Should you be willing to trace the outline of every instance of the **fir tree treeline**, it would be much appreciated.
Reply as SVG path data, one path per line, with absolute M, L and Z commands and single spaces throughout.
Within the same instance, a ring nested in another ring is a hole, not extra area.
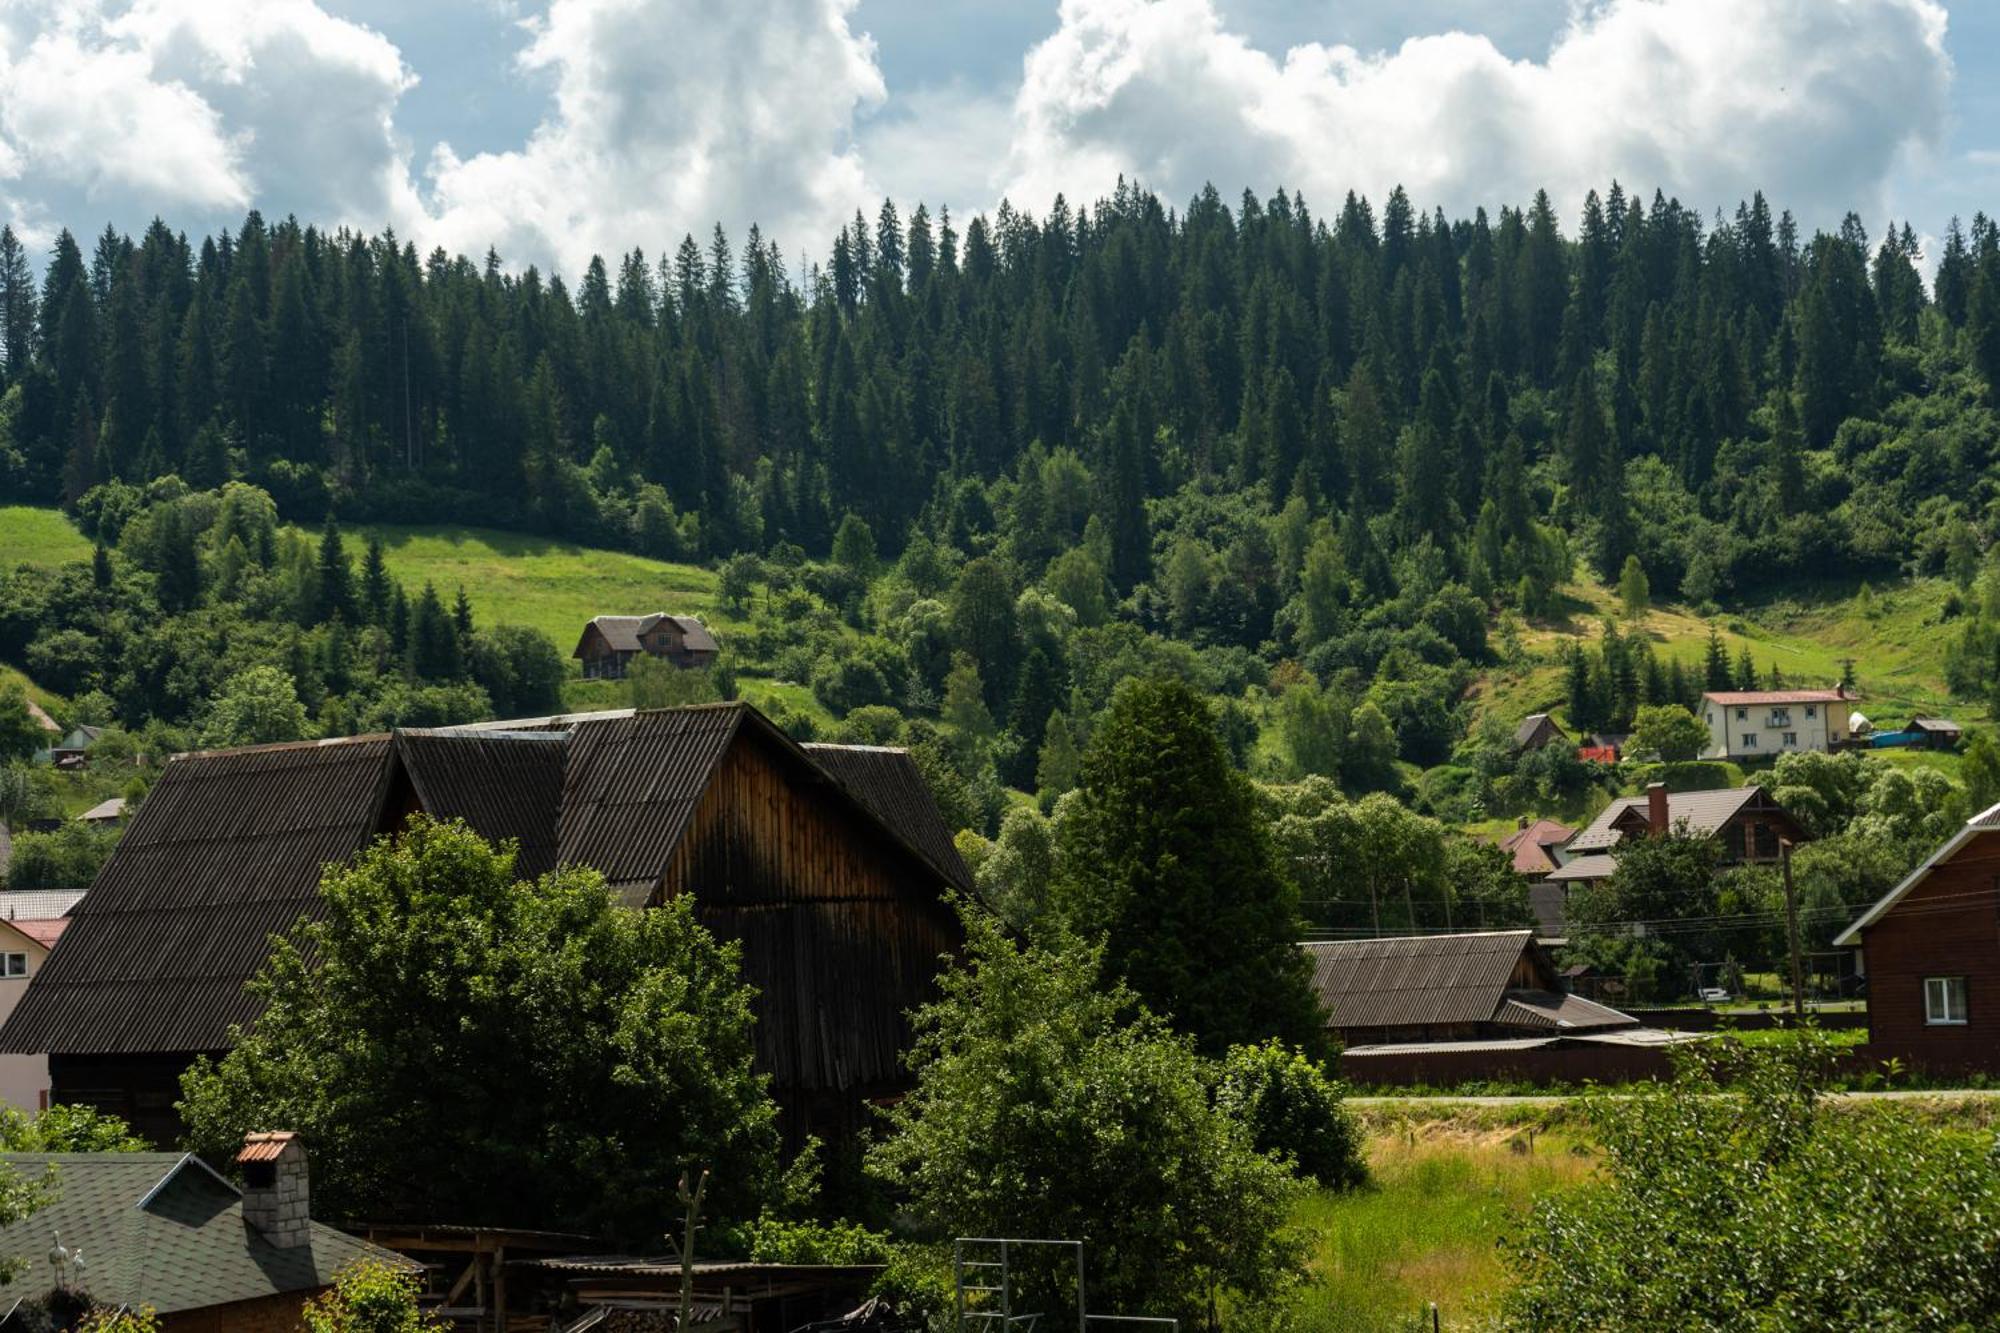
M 271 492 L 287 518 L 473 519 L 695 559 L 793 545 L 817 557 L 853 512 L 897 555 L 914 525 L 965 550 L 1003 537 L 1031 575 L 1096 513 L 1113 595 L 1226 585 L 1252 644 L 1310 564 L 1302 550 L 1209 552 L 1146 505 L 1207 488 L 1246 490 L 1276 514 L 1295 498 L 1333 544 L 1319 558 L 1366 596 L 1388 592 L 1396 553 L 1431 542 L 1452 578 L 1490 600 L 1532 602 L 1567 571 L 1564 539 L 1608 578 L 1636 553 L 1658 594 L 1708 599 L 1786 577 L 1880 570 L 1922 557 L 1940 504 L 1982 519 L 1994 438 L 1982 387 L 2000 373 L 2000 238 L 1985 216 L 1947 231 L 1931 299 L 1908 225 L 1872 243 L 1857 220 L 1808 238 L 1759 196 L 1709 221 L 1671 198 L 1592 193 L 1567 236 L 1548 198 L 1452 221 L 1395 191 L 1377 208 L 1353 194 L 1324 219 L 1286 192 L 1229 207 L 1211 187 L 1179 211 L 1123 183 L 1108 200 L 1035 217 L 1006 205 L 963 224 L 923 207 L 859 216 L 801 278 L 759 233 L 591 262 L 577 282 L 374 237 L 249 216 L 238 232 L 191 242 L 156 221 L 136 241 L 107 228 L 88 253 L 65 231 L 37 276 L 11 232 L 0 235 L 0 484 L 21 499 L 74 502 L 98 482 L 177 475 L 199 489 L 245 479 Z

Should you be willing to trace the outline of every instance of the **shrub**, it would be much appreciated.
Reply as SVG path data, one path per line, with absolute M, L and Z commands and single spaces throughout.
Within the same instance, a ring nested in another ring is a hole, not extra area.
M 440 1316 L 423 1314 L 418 1307 L 419 1281 L 412 1273 L 380 1261 L 362 1260 L 340 1271 L 333 1288 L 321 1294 L 303 1309 L 305 1333 L 441 1333 L 452 1326 Z
M 1831 1108 L 1818 1098 L 1833 1062 L 1827 1038 L 1808 1028 L 1793 1041 L 1753 1050 L 1728 1037 L 1690 1050 L 1671 1083 L 1586 1094 L 1587 1116 L 1605 1153 L 1602 1179 L 1541 1203 L 1508 1254 L 1520 1281 L 1506 1302 L 1508 1328 L 1678 1328 L 1699 1329 L 1873 1328 L 1930 1329 L 1994 1327 L 2000 1317 L 2000 1173 L 1989 1136 L 1924 1127 L 1905 1116 L 1876 1109 Z
M 1347 1188 L 1360 1184 L 1366 1177 L 1359 1130 L 1342 1105 L 1342 1090 L 1320 1065 L 1276 1040 L 1232 1047 L 1219 1065 L 1215 1099 L 1217 1107 L 1248 1127 L 1255 1148 L 1284 1158 L 1298 1174 L 1329 1188 Z

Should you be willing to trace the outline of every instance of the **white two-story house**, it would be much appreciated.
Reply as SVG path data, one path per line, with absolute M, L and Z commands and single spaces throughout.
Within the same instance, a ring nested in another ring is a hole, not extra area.
M 1708 692 L 1702 696 L 1701 716 L 1711 735 L 1705 758 L 1732 760 L 1767 758 L 1794 751 L 1836 749 L 1847 741 L 1851 697 L 1842 688 L 1789 690 Z

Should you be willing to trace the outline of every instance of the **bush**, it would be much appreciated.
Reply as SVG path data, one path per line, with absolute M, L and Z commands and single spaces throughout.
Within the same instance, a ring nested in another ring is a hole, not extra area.
M 115 833 L 100 831 L 73 819 L 54 831 L 46 833 L 23 833 L 14 839 L 12 860 L 6 875 L 6 888 L 18 890 L 88 888 L 110 853 L 115 842 Z
M 1219 1064 L 1215 1099 L 1217 1107 L 1248 1127 L 1256 1149 L 1282 1157 L 1300 1175 L 1329 1188 L 1350 1188 L 1366 1179 L 1359 1129 L 1342 1105 L 1342 1090 L 1320 1065 L 1274 1039 L 1263 1043 L 1234 1046 Z
M 304 1307 L 303 1318 L 305 1333 L 443 1333 L 452 1326 L 443 1317 L 421 1313 L 417 1300 L 421 1287 L 415 1274 L 379 1261 L 361 1260 L 341 1271 L 333 1287 Z
M 1832 1108 L 1819 1099 L 1833 1061 L 1827 1038 L 1810 1028 L 1790 1042 L 1754 1050 L 1726 1037 L 1684 1053 L 1673 1082 L 1586 1094 L 1587 1115 L 1605 1152 L 1602 1178 L 1541 1203 L 1508 1254 L 1520 1283 L 1506 1299 L 1507 1327 L 1522 1329 L 1991 1328 L 2000 1317 L 2000 1170 L 1989 1135 L 1934 1129 L 1873 1108 Z

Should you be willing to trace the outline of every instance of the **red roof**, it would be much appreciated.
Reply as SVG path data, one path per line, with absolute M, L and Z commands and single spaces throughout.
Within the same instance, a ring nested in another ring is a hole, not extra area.
M 1517 829 L 1500 842 L 1501 849 L 1511 853 L 1514 872 L 1530 877 L 1547 874 L 1557 867 L 1547 848 L 1567 842 L 1576 831 L 1554 820 L 1539 819 L 1523 828 Z
M 53 947 L 69 922 L 69 917 L 39 920 L 11 919 L 7 923 L 19 932 L 46 948 Z
M 253 1132 L 245 1136 L 245 1145 L 239 1152 L 235 1160 L 238 1164 L 247 1163 L 275 1161 L 294 1140 L 297 1136 L 291 1131 L 271 1131 L 267 1132 Z
M 1837 688 L 1769 691 L 1722 691 L 1704 693 L 1704 698 L 1726 706 L 1834 702 L 1852 701 L 1854 697 Z

